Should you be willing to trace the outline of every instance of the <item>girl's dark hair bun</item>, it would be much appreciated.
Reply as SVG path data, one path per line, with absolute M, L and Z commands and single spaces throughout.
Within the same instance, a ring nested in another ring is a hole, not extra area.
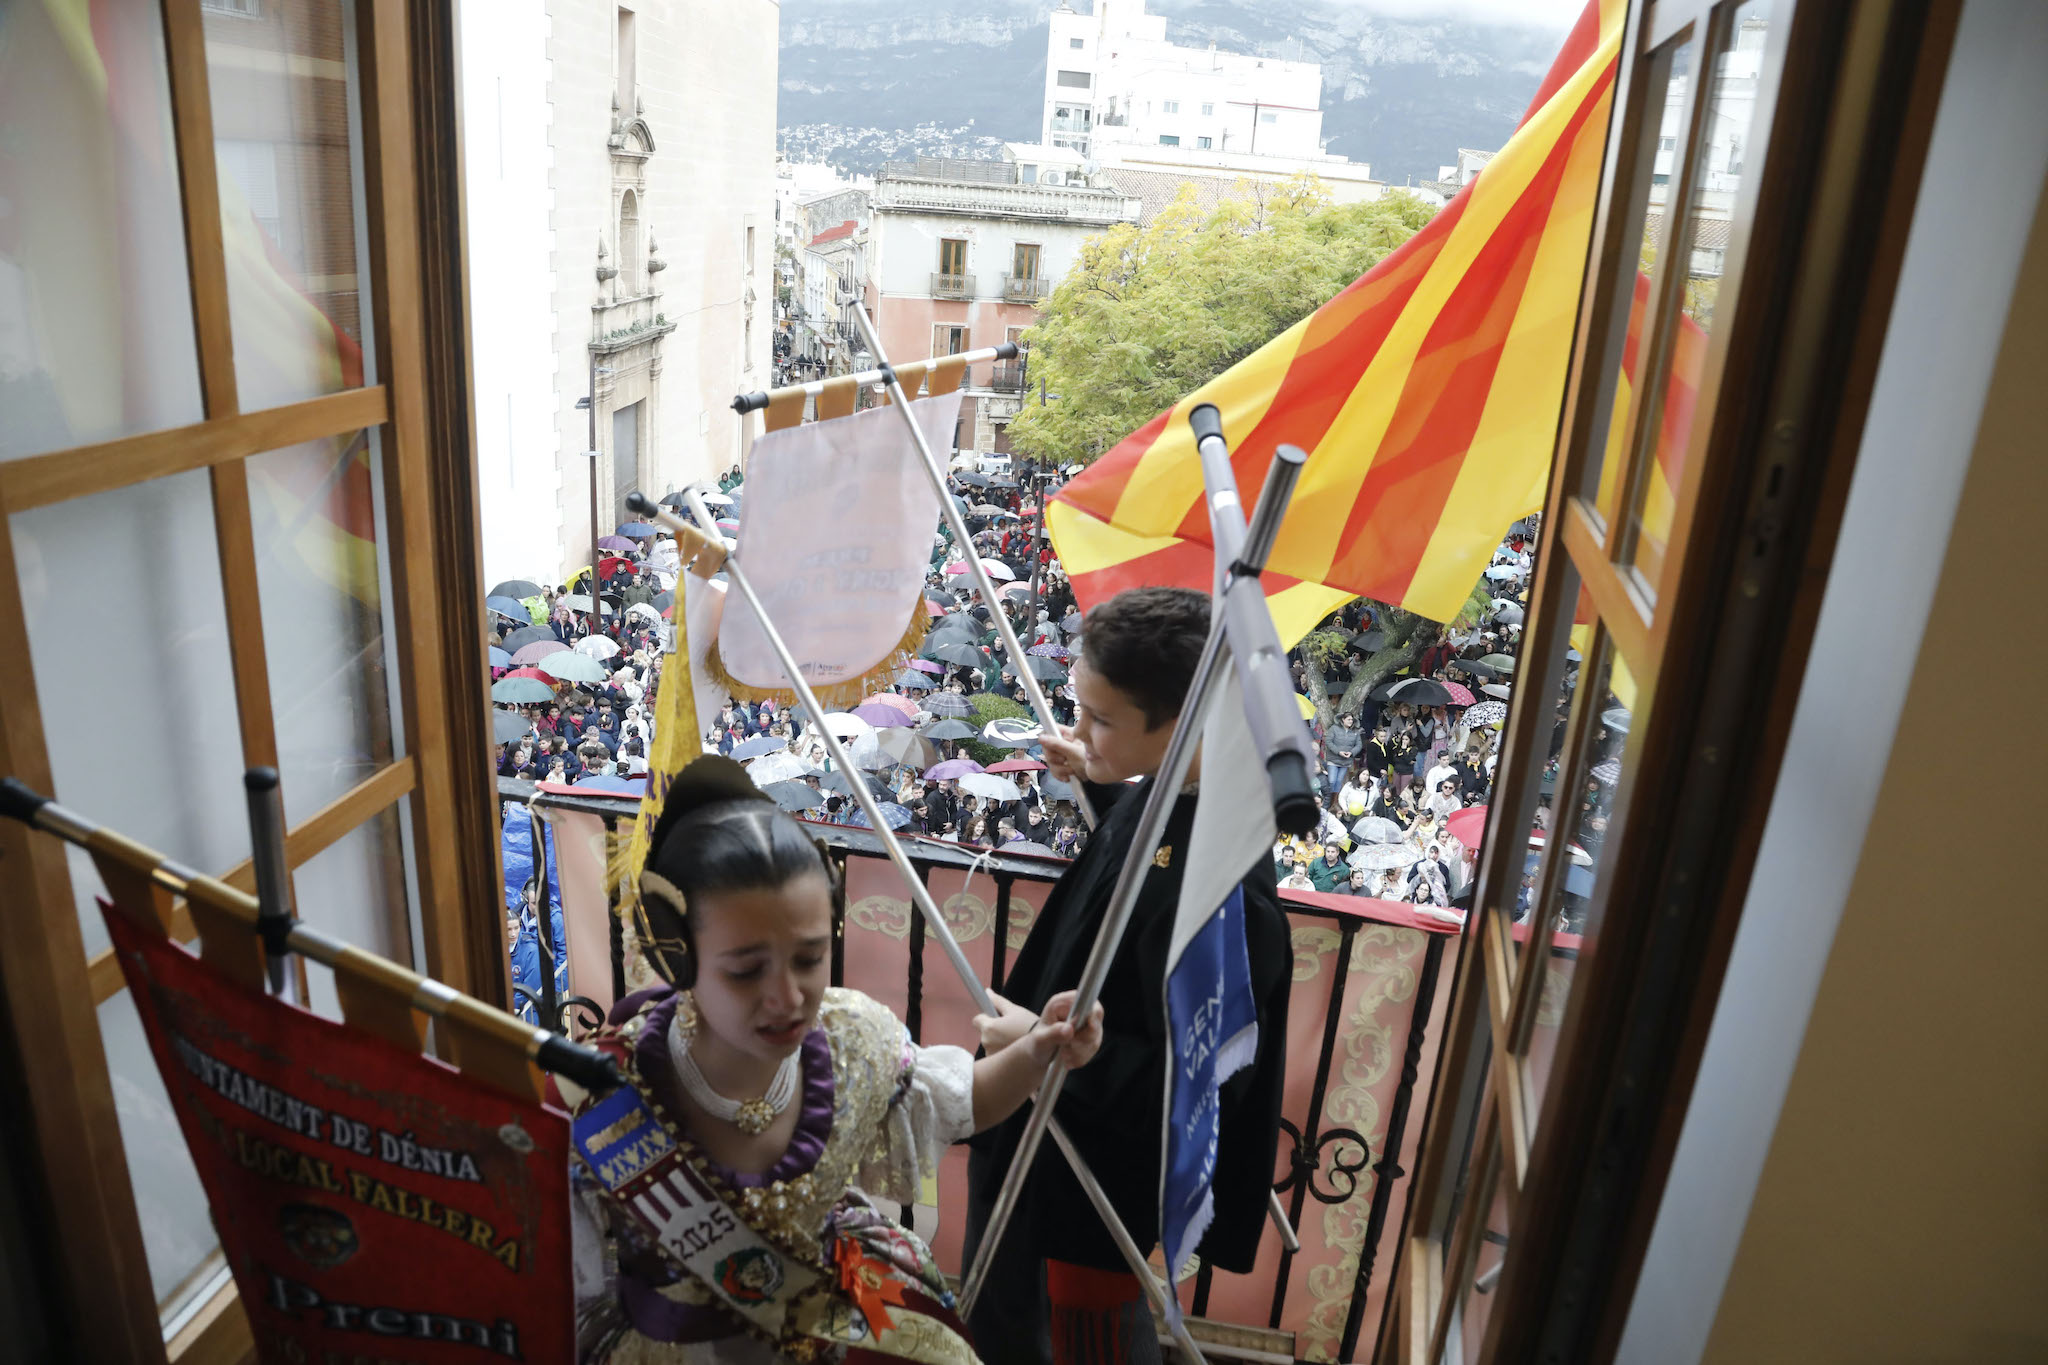
M 661 849 L 669 832 L 691 813 L 717 803 L 736 800 L 757 800 L 773 805 L 773 800 L 757 786 L 739 763 L 723 756 L 705 755 L 687 764 L 670 782 L 661 813 L 651 833 L 649 845 L 650 852 Z

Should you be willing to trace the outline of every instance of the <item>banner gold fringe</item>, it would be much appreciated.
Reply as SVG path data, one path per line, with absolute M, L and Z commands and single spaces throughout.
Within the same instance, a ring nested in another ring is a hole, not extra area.
M 844 711 L 889 683 L 909 665 L 929 632 L 930 620 L 921 589 L 909 623 L 902 636 L 880 663 L 856 678 L 822 687 L 813 686 L 813 692 L 827 712 Z M 773 700 L 779 706 L 794 711 L 800 709 L 794 690 L 756 687 L 734 678 L 725 668 L 715 639 L 706 651 L 705 672 L 737 699 L 749 701 Z

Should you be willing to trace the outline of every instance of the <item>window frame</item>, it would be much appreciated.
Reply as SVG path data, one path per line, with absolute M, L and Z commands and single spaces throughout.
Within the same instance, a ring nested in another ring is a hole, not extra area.
M 260 608 L 246 459 L 307 441 L 377 428 L 385 462 L 385 509 L 399 676 L 390 701 L 403 714 L 408 751 L 285 832 L 286 863 L 293 869 L 405 802 L 421 932 L 411 946 L 415 965 L 457 989 L 502 1007 L 510 995 L 500 916 L 496 802 L 489 771 L 474 462 L 467 382 L 467 322 L 456 136 L 452 14 L 398 0 L 354 0 L 361 93 L 363 176 L 371 287 L 363 291 L 365 323 L 374 329 L 382 382 L 273 408 L 242 411 L 234 366 L 204 23 L 216 11 L 193 0 L 164 0 L 161 11 L 203 412 L 199 421 L 0 463 L 0 648 L 23 660 L 30 651 L 10 523 L 11 514 L 200 469 L 210 482 L 243 761 L 274 766 L 277 754 Z M 66 1192 L 64 1212 L 33 1229 L 49 1252 L 55 1319 L 81 1359 L 203 1361 L 245 1358 L 254 1347 L 231 1280 L 180 1315 L 169 1340 L 151 1282 L 96 1009 L 123 987 L 110 952 L 86 959 L 66 854 L 55 839 L 0 821 L 0 858 L 18 871 L 9 953 L 0 956 L 0 991 L 13 1037 L 36 1042 L 14 1050 L 27 1094 L 28 1167 L 13 1178 Z M 53 786 L 42 704 L 31 679 L 0 692 L 0 767 L 46 793 Z M 233 886 L 254 889 L 247 862 L 218 872 Z M 195 935 L 180 903 L 176 937 Z

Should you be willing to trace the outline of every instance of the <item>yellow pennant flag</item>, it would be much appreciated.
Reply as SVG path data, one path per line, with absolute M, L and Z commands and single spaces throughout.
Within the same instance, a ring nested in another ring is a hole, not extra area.
M 675 613 L 673 647 L 662 658 L 661 675 L 650 706 L 654 733 L 648 756 L 648 781 L 640 807 L 629 830 L 612 835 L 608 859 L 609 898 L 613 913 L 621 917 L 626 981 L 629 990 L 655 984 L 658 980 L 647 967 L 635 934 L 638 880 L 651 851 L 653 830 L 665 803 L 669 787 L 683 767 L 703 752 L 701 732 L 693 688 L 685 611 Z M 683 600 L 684 582 L 677 581 L 677 603 Z

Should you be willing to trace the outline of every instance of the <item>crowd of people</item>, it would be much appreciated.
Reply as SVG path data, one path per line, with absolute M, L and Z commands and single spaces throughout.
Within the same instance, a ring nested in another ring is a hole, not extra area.
M 1061 472 L 1021 460 L 1013 474 L 986 475 L 965 460 L 947 478 L 970 535 L 960 546 L 943 519 L 934 535 L 925 595 L 932 621 L 917 662 L 863 705 L 892 729 L 850 732 L 854 758 L 892 828 L 969 847 L 1075 857 L 1088 837 L 1071 790 L 1045 773 L 1024 686 L 964 568 L 967 554 L 982 560 L 999 587 L 998 598 L 1060 723 L 1073 720 L 1073 692 L 1066 673 L 1082 624 L 1070 584 L 1043 530 L 1042 508 Z M 1323 820 L 1315 836 L 1277 840 L 1274 866 L 1282 888 L 1400 901 L 1449 915 L 1470 904 L 1478 820 L 1456 821 L 1456 812 L 1488 804 L 1520 636 L 1535 527 L 1524 521 L 1502 542 L 1487 576 L 1496 595 L 1478 620 L 1449 627 L 1405 666 L 1361 696 L 1350 685 L 1379 642 L 1375 606 L 1355 600 L 1321 624 L 1353 642 L 1340 658 L 1292 656 L 1297 690 L 1308 695 L 1313 674 L 1327 700 L 1312 725 Z M 529 620 L 498 619 L 495 643 L 502 649 L 542 628 L 559 646 L 594 655 L 606 665 L 600 681 L 555 686 L 553 698 L 516 706 L 531 728 L 499 746 L 501 775 L 567 784 L 590 781 L 624 792 L 645 775 L 654 737 L 654 697 L 661 680 L 664 614 L 672 612 L 680 567 L 673 542 L 652 527 L 632 527 L 596 569 L 603 611 L 593 609 L 586 575 L 523 600 Z M 799 710 L 772 700 L 728 699 L 703 737 L 704 751 L 738 757 L 796 814 L 818 822 L 865 824 L 846 774 L 835 773 L 824 742 Z M 1573 857 L 1597 855 L 1612 783 L 1590 780 L 1574 814 Z M 738 513 L 745 485 L 736 466 L 718 481 L 720 498 Z M 991 748 L 1008 752 L 994 781 L 974 780 Z M 1519 909 L 1526 916 L 1536 863 L 1532 854 Z M 1552 764 L 1563 741 L 1563 704 L 1550 742 Z M 1539 834 L 1553 821 L 1548 791 L 1537 816 Z M 1568 927 L 1581 899 L 1567 894 L 1562 909 Z M 916 739 L 877 742 L 906 724 Z M 1596 742 L 1612 752 L 1620 739 L 1603 731 Z

